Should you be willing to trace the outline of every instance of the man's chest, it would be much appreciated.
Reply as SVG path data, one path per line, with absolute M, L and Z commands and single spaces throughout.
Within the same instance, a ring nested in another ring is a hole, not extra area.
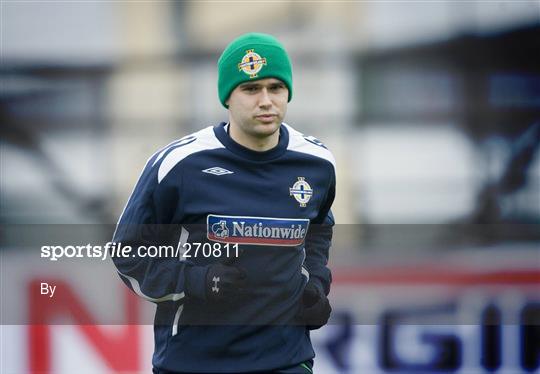
M 328 177 L 321 168 L 301 160 L 290 159 L 286 161 L 260 164 L 252 163 L 239 163 L 232 159 L 221 159 L 212 160 L 193 160 L 182 172 L 182 188 L 179 192 L 179 201 L 182 211 L 181 220 L 193 223 L 206 223 L 209 215 L 302 219 L 310 220 L 315 218 L 328 193 L 329 182 Z

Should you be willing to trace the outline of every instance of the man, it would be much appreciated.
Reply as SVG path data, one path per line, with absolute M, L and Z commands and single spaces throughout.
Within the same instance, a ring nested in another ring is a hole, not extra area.
M 327 262 L 334 221 L 330 209 L 335 193 L 335 168 L 333 156 L 318 140 L 303 135 L 282 121 L 292 94 L 292 70 L 289 58 L 282 44 L 269 34 L 249 33 L 236 38 L 225 50 L 218 61 L 218 88 L 220 101 L 228 109 L 229 121 L 200 131 L 174 142 L 157 152 L 149 159 L 121 217 L 113 241 L 132 246 L 172 244 L 182 249 L 180 258 L 114 257 L 114 262 L 123 281 L 141 297 L 156 303 L 154 373 L 186 372 L 221 373 L 259 372 L 312 373 L 314 353 L 308 331 L 326 324 L 331 310 L 327 297 L 330 288 L 331 276 Z

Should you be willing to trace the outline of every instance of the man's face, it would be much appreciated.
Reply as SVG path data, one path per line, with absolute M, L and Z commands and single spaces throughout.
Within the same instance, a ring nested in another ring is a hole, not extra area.
M 230 114 L 231 124 L 236 126 L 241 133 L 245 136 L 262 139 L 269 136 L 278 131 L 281 123 L 286 113 L 288 98 L 288 87 L 281 81 L 274 78 L 268 78 L 264 79 L 242 83 L 233 90 L 227 102 Z

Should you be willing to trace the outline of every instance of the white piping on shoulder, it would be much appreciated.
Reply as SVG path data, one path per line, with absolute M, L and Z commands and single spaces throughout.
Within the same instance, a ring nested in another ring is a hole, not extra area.
M 142 170 L 139 174 L 139 180 L 150 163 L 150 161 L 157 153 L 158 155 L 150 167 L 154 167 L 157 162 L 163 157 L 167 150 L 182 143 L 182 141 L 187 140 L 192 137 L 197 136 L 197 137 L 201 134 L 208 136 L 207 133 L 209 133 L 214 136 L 213 130 L 213 126 L 210 126 L 192 134 L 186 136 L 178 140 L 173 141 L 163 148 L 152 154 L 147 160 Z M 113 239 L 116 235 L 117 229 L 120 222 L 130 201 L 132 196 L 135 191 L 137 183 L 135 183 L 133 188 L 127 201 L 123 208 L 118 220 L 117 225 L 113 234 Z
M 159 152 L 159 154 L 154 161 L 152 165 L 152 167 L 160 160 L 169 149 L 175 146 L 180 145 L 185 141 L 192 138 L 193 136 L 194 135 L 189 135 L 177 140 L 176 140 L 170 143 L 166 146 L 161 149 L 162 150 L 157 152 Z
M 158 174 L 158 183 L 160 183 L 173 168 L 181 161 L 190 155 L 201 151 L 221 148 L 225 148 L 223 144 L 217 139 L 214 133 L 213 127 L 210 126 L 192 135 L 197 139 L 196 140 L 184 146 L 174 149 L 166 156 L 164 158 L 159 167 Z
M 321 146 L 314 144 L 306 139 L 305 135 L 296 130 L 286 123 L 282 123 L 287 129 L 289 133 L 289 143 L 287 149 L 289 150 L 307 154 L 320 158 L 324 159 L 330 162 L 333 166 L 335 171 L 336 167 L 336 163 L 334 157 L 331 152 L 327 149 Z

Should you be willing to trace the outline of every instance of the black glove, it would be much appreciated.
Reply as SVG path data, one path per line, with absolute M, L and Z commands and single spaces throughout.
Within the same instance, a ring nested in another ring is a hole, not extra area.
M 228 265 L 221 263 L 216 263 L 209 266 L 206 276 L 206 292 L 207 300 L 211 302 L 217 302 L 228 301 L 234 298 L 246 285 L 246 272 L 242 268 L 232 265 Z
M 310 280 L 305 287 L 302 299 L 302 303 L 299 315 L 301 323 L 306 325 L 311 330 L 319 329 L 328 322 L 332 309 L 328 299 L 322 290 L 319 288 Z

